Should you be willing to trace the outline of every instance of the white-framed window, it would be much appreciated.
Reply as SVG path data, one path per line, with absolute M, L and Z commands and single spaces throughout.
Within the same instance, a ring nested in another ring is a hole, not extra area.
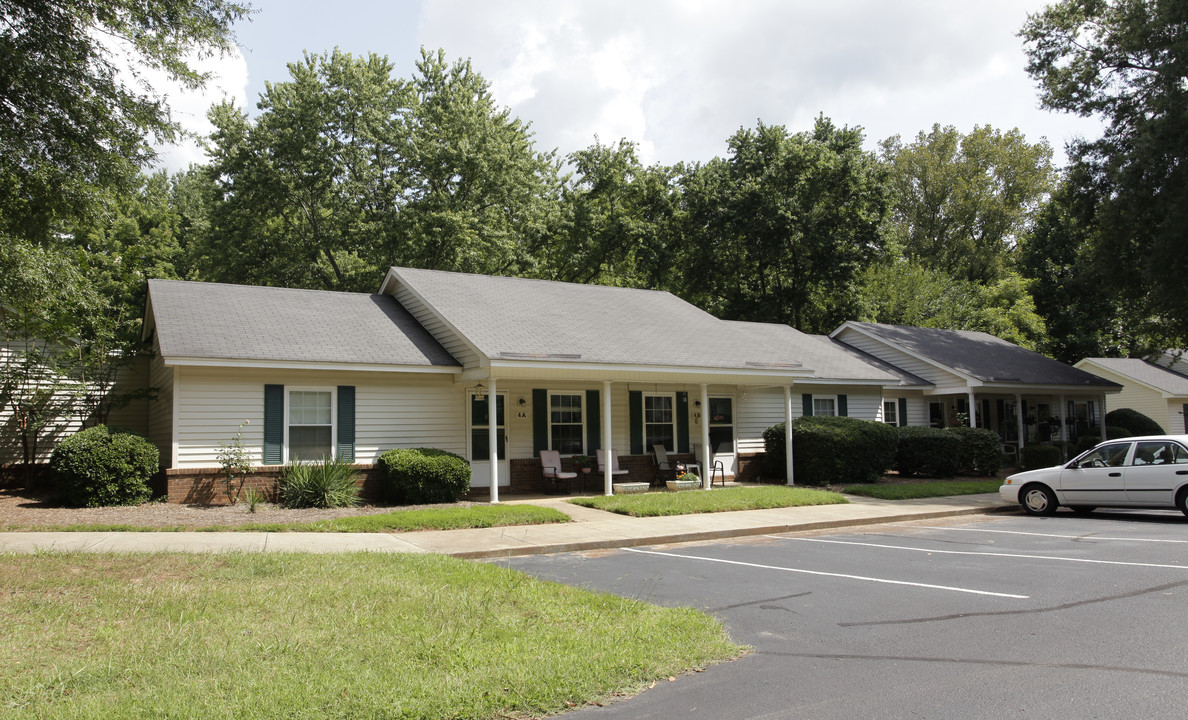
M 675 393 L 644 393 L 643 398 L 643 420 L 645 447 L 649 452 L 654 445 L 663 445 L 668 452 L 675 452 Z
M 813 405 L 813 416 L 837 416 L 837 400 L 836 396 L 825 396 L 813 395 L 812 399 Z
M 883 400 L 883 422 L 890 425 L 898 426 L 898 402 L 895 400 Z
M 305 461 L 319 461 L 334 457 L 335 429 L 335 390 L 328 387 L 287 387 L 285 394 L 285 444 L 288 462 Z
M 583 454 L 584 416 L 583 411 L 584 391 L 558 391 L 549 393 L 549 435 L 550 449 L 558 451 L 563 455 Z

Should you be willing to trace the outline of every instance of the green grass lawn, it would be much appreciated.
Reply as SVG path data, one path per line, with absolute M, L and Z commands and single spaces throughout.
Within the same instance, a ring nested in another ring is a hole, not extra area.
M 398 510 L 381 514 L 357 516 L 315 522 L 293 523 L 255 523 L 240 525 L 217 525 L 201 527 L 144 527 L 129 525 L 75 525 L 37 529 L 45 530 L 107 532 L 120 531 L 195 531 L 214 532 L 234 531 L 249 532 L 394 532 L 428 530 L 439 530 L 569 522 L 570 516 L 551 508 L 518 504 L 508 505 L 430 508 L 414 510 Z
M 802 506 L 847 503 L 846 499 L 837 493 L 821 490 L 781 486 L 723 488 L 706 491 L 658 492 L 634 495 L 601 496 L 571 499 L 571 503 L 617 513 L 639 517 L 675 515 Z
M 892 500 L 989 493 L 997 492 L 1004 481 L 1000 478 L 973 480 L 944 480 L 916 483 L 879 483 L 850 485 L 843 488 L 842 493 Z
M 164 718 L 212 720 L 287 718 L 487 718 L 539 716 L 637 691 L 655 680 L 738 656 L 746 649 L 731 643 L 719 621 L 691 608 L 667 608 L 542 581 L 503 567 L 433 555 L 380 554 L 44 554 L 0 556 L 0 713 L 8 720 L 40 718 Z

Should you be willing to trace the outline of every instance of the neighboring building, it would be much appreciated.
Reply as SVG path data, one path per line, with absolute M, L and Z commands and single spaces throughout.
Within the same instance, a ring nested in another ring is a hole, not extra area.
M 845 415 L 895 424 L 928 424 L 930 403 L 988 402 L 985 418 L 1008 418 L 1000 403 L 1017 397 L 1056 404 L 1056 391 L 1067 393 L 1068 403 L 1097 402 L 1114 384 L 983 334 L 961 334 L 962 341 L 995 346 L 1004 362 L 1019 364 L 1011 380 L 980 380 L 963 367 L 944 364 L 953 338 L 920 334 L 919 345 L 936 336 L 947 343 L 926 353 L 907 341 L 893 342 L 882 336 L 914 330 L 849 322 L 830 337 L 810 336 L 783 325 L 720 320 L 666 292 L 392 267 L 376 295 L 159 280 L 150 281 L 144 331 L 155 351 L 148 382 L 159 391 L 146 412 L 150 439 L 161 449 L 171 501 L 201 501 L 215 498 L 219 448 L 243 426 L 244 442 L 265 481 L 292 461 L 334 455 L 352 460 L 368 471 L 381 453 L 394 447 L 433 447 L 457 453 L 470 461 L 473 485 L 497 499 L 500 488 L 519 492 L 544 489 L 537 457 L 541 450 L 591 454 L 597 449 L 616 450 L 631 479 L 649 479 L 653 473 L 651 447 L 658 444 L 686 459 L 722 463 L 729 474 L 747 475 L 763 447 L 762 430 L 806 414 Z M 597 478 L 609 492 L 610 475 Z
M 1126 408 L 1133 409 L 1155 420 L 1169 434 L 1188 433 L 1188 373 L 1188 365 L 1181 361 L 1177 363 L 1118 358 L 1087 358 L 1076 363 L 1076 367 L 1096 374 L 1122 385 L 1122 391 L 1108 399 L 1107 410 Z M 1171 358 L 1177 360 L 1182 353 L 1177 353 Z M 1169 369 L 1169 365 L 1181 371 Z
M 986 333 L 855 322 L 846 322 L 829 336 L 920 377 L 931 384 L 919 394 L 909 394 L 907 405 L 909 424 L 943 426 L 962 424 L 993 429 L 1002 437 L 1004 454 L 1013 458 L 1028 443 L 1075 439 L 1084 434 L 1104 436 L 1105 395 L 1121 391 L 1121 384 L 1064 364 Z

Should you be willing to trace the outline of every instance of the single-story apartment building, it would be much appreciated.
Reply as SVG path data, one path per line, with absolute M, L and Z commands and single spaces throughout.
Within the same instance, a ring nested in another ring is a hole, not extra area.
M 721 320 L 666 292 L 392 267 L 375 295 L 164 280 L 150 280 L 143 334 L 155 351 L 147 376 L 157 395 L 146 410 L 146 434 L 160 449 L 171 501 L 217 500 L 218 451 L 241 427 L 259 479 L 267 480 L 289 463 L 334 455 L 369 469 L 384 450 L 400 447 L 434 447 L 459 454 L 470 461 L 473 485 L 497 502 L 500 492 L 541 491 L 540 450 L 558 450 L 564 456 L 614 450 L 631 479 L 651 479 L 655 444 L 707 468 L 720 461 L 730 476 L 754 474 L 765 428 L 807 414 L 847 415 L 899 425 L 964 422 L 1009 432 L 1013 426 L 1024 443 L 1021 410 L 1076 417 L 1078 407 L 1090 423 L 1104 393 L 1117 391 L 1115 384 L 987 335 L 848 322 L 828 337 L 807 335 L 785 325 Z M 597 476 L 599 490 L 611 492 L 610 472 Z

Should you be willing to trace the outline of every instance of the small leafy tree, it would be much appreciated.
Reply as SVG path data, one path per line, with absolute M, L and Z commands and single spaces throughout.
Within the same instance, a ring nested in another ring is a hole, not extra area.
M 245 419 L 241 424 L 230 442 L 226 443 L 220 442 L 217 458 L 221 468 L 228 502 L 233 505 L 237 502 L 239 493 L 247 476 L 255 471 L 250 457 L 243 443 L 243 428 L 249 424 L 251 420 Z

